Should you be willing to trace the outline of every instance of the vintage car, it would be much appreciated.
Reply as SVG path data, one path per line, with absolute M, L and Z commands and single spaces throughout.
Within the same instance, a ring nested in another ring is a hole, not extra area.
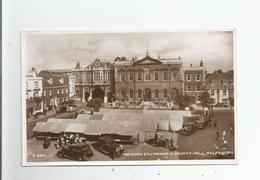
M 121 145 L 116 144 L 115 140 L 112 137 L 108 136 L 103 136 L 99 138 L 97 143 L 95 144 L 93 144 L 93 146 L 97 151 L 102 152 L 102 153 L 107 155 L 113 159 L 114 159 L 121 156 L 124 151 L 124 147 Z
M 186 135 L 190 135 L 194 133 L 196 131 L 197 127 L 196 122 L 192 121 L 188 121 L 184 123 L 182 128 L 180 132 L 181 134 Z
M 73 159 L 79 161 L 86 161 L 91 157 L 93 156 L 93 153 L 89 145 L 90 144 L 84 143 L 77 143 L 62 147 L 61 146 L 61 150 L 57 152 L 57 156 L 60 158 L 64 158 Z
M 68 105 L 67 110 L 66 108 L 66 112 L 73 112 L 77 111 L 77 105 Z
M 202 129 L 208 126 L 209 122 L 209 118 L 204 116 L 198 116 L 196 122 L 197 128 Z
M 67 107 L 66 106 L 65 104 L 60 104 L 58 105 L 57 105 L 56 109 L 56 113 L 61 113 L 66 112 Z

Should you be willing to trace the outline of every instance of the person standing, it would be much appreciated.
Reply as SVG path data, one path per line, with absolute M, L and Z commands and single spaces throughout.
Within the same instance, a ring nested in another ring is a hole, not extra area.
M 226 130 L 224 129 L 222 129 L 222 138 L 224 141 L 226 134 Z
M 218 143 L 219 139 L 219 131 L 216 131 L 216 140 Z

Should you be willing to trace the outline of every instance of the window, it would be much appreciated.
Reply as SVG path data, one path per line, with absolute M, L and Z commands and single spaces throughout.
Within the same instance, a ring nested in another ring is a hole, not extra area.
M 138 75 L 137 80 L 140 81 L 141 81 L 142 73 L 140 72 L 138 72 Z
M 221 85 L 225 84 L 224 83 L 223 79 L 222 81 L 221 79 Z
M 133 73 L 130 73 L 129 76 L 129 80 L 132 81 L 134 80 L 134 76 Z
M 64 93 L 64 89 L 62 87 L 61 92 L 62 95 Z
M 155 89 L 155 98 L 159 98 L 159 90 L 157 89 Z
M 43 90 L 43 95 L 46 96 L 46 90 Z
M 38 81 L 34 81 L 34 88 L 36 89 L 40 88 L 39 87 Z
M 214 83 L 213 79 L 212 81 L 211 79 L 210 84 L 213 85 Z
M 61 93 L 60 92 L 59 88 L 58 90 L 57 88 L 57 94 Z
M 233 83 L 232 79 L 231 81 L 230 79 L 229 84 L 232 85 Z
M 168 96 L 167 89 L 164 89 L 164 98 L 168 98 L 166 97 Z
M 227 95 L 227 91 L 225 90 L 223 90 L 223 95 L 226 96 Z
M 121 97 L 124 98 L 125 96 L 125 90 L 121 90 Z
M 100 80 L 100 72 L 99 71 L 95 71 L 93 74 L 93 78 L 94 82 L 100 82 L 101 78 Z
M 52 90 L 49 90 L 49 94 L 51 97 L 52 93 Z
M 211 90 L 211 95 L 214 95 L 214 90 Z
M 200 81 L 201 80 L 201 76 L 202 75 L 198 74 L 196 76 L 196 81 Z
M 122 72 L 120 75 L 120 81 L 123 82 L 124 80 L 124 74 Z
M 158 72 L 155 72 L 154 77 L 155 75 L 155 80 L 158 80 Z
M 196 91 L 201 91 L 201 88 L 198 84 L 196 87 Z
M 133 97 L 134 92 L 133 89 L 130 89 L 130 98 L 134 98 Z
M 191 75 L 190 74 L 186 74 L 186 79 L 187 81 L 191 81 Z
M 68 88 L 65 88 L 65 92 L 68 93 Z M 74 87 L 71 88 L 74 89 Z
M 191 86 L 187 86 L 187 91 L 190 92 L 191 90 Z
M 177 79 L 177 74 L 173 73 L 172 78 L 173 81 L 176 81 Z
M 163 76 L 164 78 L 162 79 L 167 80 L 168 80 L 168 72 L 166 72 L 162 73 L 165 75 Z
M 150 73 L 149 69 L 144 69 L 144 78 L 147 82 L 148 81 L 150 80 Z
M 138 98 L 142 98 L 142 90 L 138 90 Z
M 27 81 L 26 84 L 26 89 L 29 89 L 29 85 Z

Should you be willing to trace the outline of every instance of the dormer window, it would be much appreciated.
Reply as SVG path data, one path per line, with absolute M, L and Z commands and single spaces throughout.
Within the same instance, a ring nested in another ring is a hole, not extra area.
M 51 78 L 46 81 L 51 85 L 53 84 L 53 79 Z
M 59 81 L 62 85 L 64 82 L 64 78 L 60 78 L 62 79 L 59 79 Z

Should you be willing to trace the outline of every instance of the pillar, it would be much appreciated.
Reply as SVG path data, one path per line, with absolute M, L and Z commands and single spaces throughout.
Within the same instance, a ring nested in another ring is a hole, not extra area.
M 85 87 L 83 85 L 82 92 L 82 102 L 85 102 Z
M 90 101 L 92 99 L 93 95 L 92 91 L 94 90 L 90 89 L 90 93 L 88 101 Z
M 107 90 L 107 88 L 104 88 L 104 103 L 108 103 Z

